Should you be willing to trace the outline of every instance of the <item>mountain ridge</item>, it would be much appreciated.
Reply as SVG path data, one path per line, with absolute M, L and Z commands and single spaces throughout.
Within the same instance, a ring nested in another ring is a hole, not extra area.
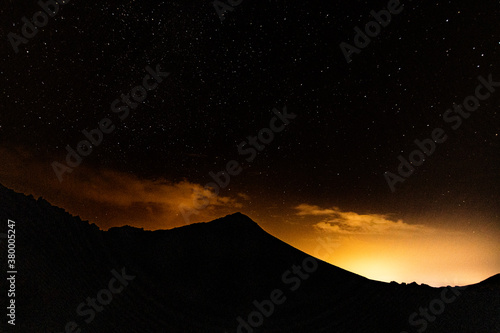
M 237 213 L 214 220 L 171 229 L 150 231 L 128 226 L 114 228 L 104 231 L 97 226 L 72 215 L 60 208 L 50 205 L 46 200 L 18 193 L 0 186 L 1 217 L 16 220 L 18 271 L 30 273 L 19 276 L 17 283 L 19 304 L 25 304 L 18 309 L 20 332 L 62 332 L 66 323 L 74 320 L 84 332 L 234 332 L 238 326 L 237 318 L 248 318 L 256 309 L 254 303 L 268 301 L 273 290 L 281 290 L 286 300 L 274 309 L 273 315 L 264 318 L 260 326 L 252 328 L 253 332 L 365 332 L 400 332 L 410 325 L 407 317 L 422 306 L 426 306 L 445 289 L 414 285 L 389 284 L 371 280 L 318 260 L 316 269 L 303 279 L 295 290 L 297 274 L 293 274 L 294 267 L 301 267 L 310 256 L 269 234 L 247 216 Z M 500 331 L 500 319 L 493 317 L 500 305 L 498 288 L 486 280 L 478 290 L 466 291 L 439 316 L 440 320 L 429 324 L 427 332 L 460 332 L 460 327 L 478 331 Z M 123 271 L 135 277 L 102 312 L 96 311 L 94 319 L 88 323 L 76 311 L 80 304 L 107 286 L 114 273 Z M 478 314 L 468 321 L 464 321 L 472 304 Z M 5 281 L 0 281 L 1 290 L 6 287 Z

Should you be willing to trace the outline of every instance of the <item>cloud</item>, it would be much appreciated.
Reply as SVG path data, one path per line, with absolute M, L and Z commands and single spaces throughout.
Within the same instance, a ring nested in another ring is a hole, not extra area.
M 300 211 L 296 214 L 300 216 L 313 215 L 317 215 L 315 216 L 322 215 L 329 215 L 334 214 L 337 208 L 331 209 L 322 209 L 321 210 L 319 206 L 310 205 L 306 204 L 302 204 L 297 206 L 294 208 Z
M 313 225 L 318 230 L 340 234 L 379 234 L 391 232 L 420 232 L 428 228 L 421 225 L 413 225 L 405 223 L 401 220 L 396 221 L 389 219 L 388 215 L 376 214 L 360 214 L 353 212 L 345 212 L 336 207 L 332 208 L 324 209 L 314 205 L 304 204 L 300 204 L 294 208 L 298 211 L 295 215 L 302 216 L 322 216 L 323 220 Z
M 237 195 L 243 199 L 243 200 L 248 201 L 251 199 L 250 196 L 244 193 L 237 193 Z
M 233 212 L 243 206 L 236 197 L 213 195 L 202 185 L 185 180 L 174 182 L 164 179 L 153 180 L 140 178 L 132 174 L 110 169 L 92 168 L 81 165 L 70 174 L 65 174 L 63 182 L 59 182 L 48 160 L 35 157 L 29 150 L 19 147 L 13 148 L 0 148 L 3 163 L 0 163 L 0 183 L 17 191 L 42 197 L 54 205 L 64 208 L 72 214 L 95 223 L 104 229 L 125 224 L 143 227 L 147 229 L 168 228 L 184 225 L 185 221 L 180 212 L 179 205 L 188 209 L 199 206 L 197 201 L 201 193 L 208 199 L 208 206 L 197 213 L 189 221 L 208 221 Z
M 176 210 L 179 205 L 190 207 L 194 206 L 198 194 L 201 193 L 210 200 L 208 205 L 241 207 L 237 200 L 229 197 L 211 195 L 202 185 L 185 180 L 177 182 L 172 182 L 165 179 L 150 180 L 146 179 L 142 179 L 130 174 L 115 171 L 107 169 L 102 171 L 90 171 L 87 176 L 87 181 L 79 183 L 86 198 L 95 201 L 120 206 L 128 206 L 139 203 L 150 204 L 161 204 Z

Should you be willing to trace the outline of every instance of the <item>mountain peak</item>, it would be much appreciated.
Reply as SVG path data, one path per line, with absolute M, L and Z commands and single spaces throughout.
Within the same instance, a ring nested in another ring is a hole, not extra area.
M 262 305 L 281 300 L 273 306 L 275 314 L 266 318 L 262 330 L 277 332 L 333 331 L 356 332 L 380 332 L 399 331 L 408 325 L 408 315 L 431 300 L 436 294 L 435 289 L 414 284 L 398 287 L 380 282 L 375 282 L 313 258 L 268 233 L 249 217 L 239 212 L 209 222 L 197 223 L 170 230 L 145 231 L 139 228 L 125 226 L 104 231 L 50 204 L 43 199 L 36 199 L 0 186 L 1 213 L 16 221 L 17 247 L 22 254 L 16 260 L 17 265 L 30 273 L 31 278 L 18 279 L 15 286 L 24 292 L 18 295 L 19 303 L 30 312 L 19 324 L 19 331 L 28 332 L 39 331 L 40 322 L 44 322 L 47 331 L 60 331 L 71 317 L 83 330 L 95 332 L 124 332 L 132 329 L 139 332 L 215 332 L 239 330 L 237 318 L 250 319 Z M 493 306 L 499 298 L 497 283 L 500 275 L 496 275 L 474 290 L 479 298 L 467 290 L 450 312 L 450 317 L 440 316 L 442 330 L 429 328 L 429 332 L 459 332 L 466 323 L 455 318 L 467 318 L 473 307 L 477 322 L 470 331 L 483 332 L 499 323 Z M 99 290 L 108 286 L 114 287 L 123 282 L 123 294 L 101 313 L 97 313 L 95 321 L 89 323 L 75 316 L 75 311 L 89 295 L 107 295 Z
M 218 221 L 218 220 L 226 222 L 237 223 L 258 226 L 258 224 L 251 219 L 251 218 L 244 214 L 240 212 L 235 212 L 237 213 L 230 214 L 218 219 L 217 219 L 213 221 Z

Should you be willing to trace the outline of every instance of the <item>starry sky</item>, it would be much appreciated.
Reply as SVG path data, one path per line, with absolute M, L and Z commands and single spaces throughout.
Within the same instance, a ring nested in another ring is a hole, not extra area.
M 402 10 L 348 62 L 339 44 L 355 45 L 356 26 L 363 30 L 374 19 L 370 12 L 386 9 L 391 1 L 242 1 L 220 17 L 211 1 L 128 1 L 86 2 L 74 0 L 60 5 L 57 13 L 33 36 L 14 48 L 8 36 L 22 36 L 23 16 L 30 20 L 41 8 L 35 1 L 3 2 L 1 14 L 0 83 L 0 183 L 15 190 L 41 197 L 105 229 L 126 224 L 149 229 L 165 229 L 212 219 L 238 211 L 248 215 L 270 233 L 296 247 L 349 270 L 378 280 L 414 281 L 437 285 L 475 282 L 500 272 L 500 186 L 499 87 L 455 130 L 442 116 L 476 90 L 479 76 L 499 81 L 500 27 L 498 1 L 402 1 Z M 383 173 L 397 173 L 399 155 L 407 158 L 417 147 L 413 141 L 428 139 L 435 128 L 443 128 L 448 138 L 403 182 L 398 182 L 392 192 Z M 60 182 L 53 169 L 52 162 L 65 163 L 67 144 L 74 149 L 85 137 L 81 131 L 97 128 L 102 118 L 109 118 L 115 127 L 71 173 L 64 173 Z M 111 108 L 112 102 L 142 83 L 148 67 L 170 73 L 122 120 Z M 239 144 L 260 133 L 283 108 L 295 116 L 250 162 L 238 150 Z M 233 159 L 238 162 L 242 172 L 230 177 L 229 184 L 186 221 L 178 207 L 196 208 L 196 197 L 207 183 Z

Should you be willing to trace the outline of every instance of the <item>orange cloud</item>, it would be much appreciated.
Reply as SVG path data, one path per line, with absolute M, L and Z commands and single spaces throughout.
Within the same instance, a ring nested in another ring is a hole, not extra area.
M 299 211 L 295 214 L 299 216 L 324 216 L 323 221 L 314 224 L 314 227 L 319 230 L 340 234 L 378 234 L 390 232 L 420 232 L 425 231 L 429 228 L 421 225 L 413 225 L 405 223 L 401 220 L 396 221 L 389 219 L 388 215 L 376 214 L 360 214 L 353 212 L 345 212 L 336 207 L 327 209 L 320 208 L 319 206 L 304 204 L 294 207 Z
M 222 196 L 209 195 L 202 185 L 185 180 L 177 182 L 172 182 L 165 179 L 143 179 L 131 174 L 108 169 L 96 169 L 87 167 L 83 165 L 77 168 L 65 178 L 64 182 L 59 182 L 52 169 L 50 162 L 36 158 L 26 149 L 17 147 L 9 149 L 5 148 L 0 148 L 4 163 L 0 164 L 0 182 L 6 186 L 23 193 L 41 196 L 51 203 L 63 207 L 71 213 L 93 222 L 104 228 L 127 224 L 148 229 L 167 228 L 184 225 L 185 222 L 180 213 L 179 206 L 189 209 L 197 206 L 199 195 L 205 193 L 208 201 L 207 207 L 192 217 L 191 222 L 215 219 L 225 214 L 233 213 L 235 209 L 240 209 L 242 205 L 237 198 Z

